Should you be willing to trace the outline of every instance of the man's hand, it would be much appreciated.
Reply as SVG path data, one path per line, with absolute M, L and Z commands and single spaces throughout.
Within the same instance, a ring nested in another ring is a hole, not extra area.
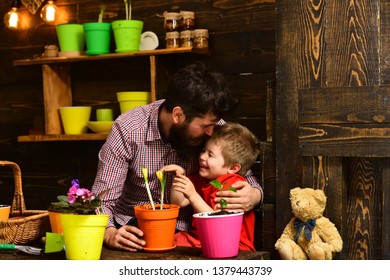
M 125 225 L 118 229 L 114 227 L 110 227 L 106 229 L 104 239 L 104 243 L 109 247 L 115 249 L 119 249 L 127 251 L 135 251 L 142 250 L 145 245 L 145 241 L 142 238 L 143 232 L 135 226 Z
M 243 181 L 239 181 L 232 184 L 232 187 L 236 188 L 238 192 L 228 191 L 230 190 L 221 191 L 216 193 L 216 197 L 214 201 L 216 202 L 216 210 L 222 209 L 219 203 L 221 199 L 221 195 L 226 200 L 227 204 L 226 210 L 242 210 L 246 212 L 253 209 L 261 200 L 261 192 L 257 188 L 253 188 L 248 182 Z
M 167 165 L 162 168 L 161 167 L 161 171 L 166 172 L 171 172 L 175 174 L 177 176 L 181 175 L 185 175 L 185 169 L 180 166 L 173 164 L 169 165 Z

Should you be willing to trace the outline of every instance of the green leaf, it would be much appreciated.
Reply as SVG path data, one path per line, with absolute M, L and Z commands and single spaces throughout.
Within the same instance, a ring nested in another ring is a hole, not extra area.
M 226 208 L 227 206 L 227 201 L 225 199 L 221 198 L 220 203 L 222 209 Z
M 60 201 L 54 204 L 57 206 L 62 207 L 69 207 L 69 203 L 68 202 Z
M 223 189 L 222 188 L 222 185 L 220 181 L 218 180 L 214 180 L 210 182 L 210 184 L 219 190 Z
M 68 198 L 68 197 L 64 195 L 60 195 L 58 196 L 57 197 L 58 201 L 67 203 L 68 204 L 69 203 Z

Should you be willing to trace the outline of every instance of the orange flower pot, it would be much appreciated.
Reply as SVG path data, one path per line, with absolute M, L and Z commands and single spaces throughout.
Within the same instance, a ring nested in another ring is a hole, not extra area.
M 60 214 L 62 213 L 58 212 L 48 211 L 49 215 L 49 218 L 52 232 L 55 233 L 59 234 L 63 234 L 62 226 L 60 218 Z
M 155 208 L 157 210 L 153 210 L 151 205 L 143 205 L 135 206 L 134 208 L 139 228 L 143 231 L 146 244 L 143 250 L 153 252 L 170 250 L 176 247 L 174 239 L 177 218 L 179 213 L 180 206 L 172 204 L 164 204 L 163 210 L 160 210 L 160 205 L 156 203 Z

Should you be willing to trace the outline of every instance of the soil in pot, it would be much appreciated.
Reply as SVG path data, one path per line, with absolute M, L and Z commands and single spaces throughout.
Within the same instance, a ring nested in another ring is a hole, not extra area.
M 223 215 L 236 214 L 240 212 L 229 211 L 223 210 L 222 210 L 220 211 L 219 211 L 207 213 L 208 216 L 216 216 Z

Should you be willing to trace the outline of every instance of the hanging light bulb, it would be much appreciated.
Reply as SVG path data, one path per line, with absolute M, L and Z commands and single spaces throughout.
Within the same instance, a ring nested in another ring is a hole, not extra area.
M 9 12 L 5 14 L 4 18 L 4 22 L 5 26 L 9 29 L 14 30 L 18 29 L 19 25 L 19 23 L 20 15 L 18 11 L 19 3 L 17 0 L 13 0 L 12 2 L 11 9 Z
M 49 24 L 51 24 L 55 22 L 56 16 L 57 7 L 58 6 L 54 5 L 53 1 L 49 0 L 47 4 L 42 8 L 40 15 L 43 21 Z

